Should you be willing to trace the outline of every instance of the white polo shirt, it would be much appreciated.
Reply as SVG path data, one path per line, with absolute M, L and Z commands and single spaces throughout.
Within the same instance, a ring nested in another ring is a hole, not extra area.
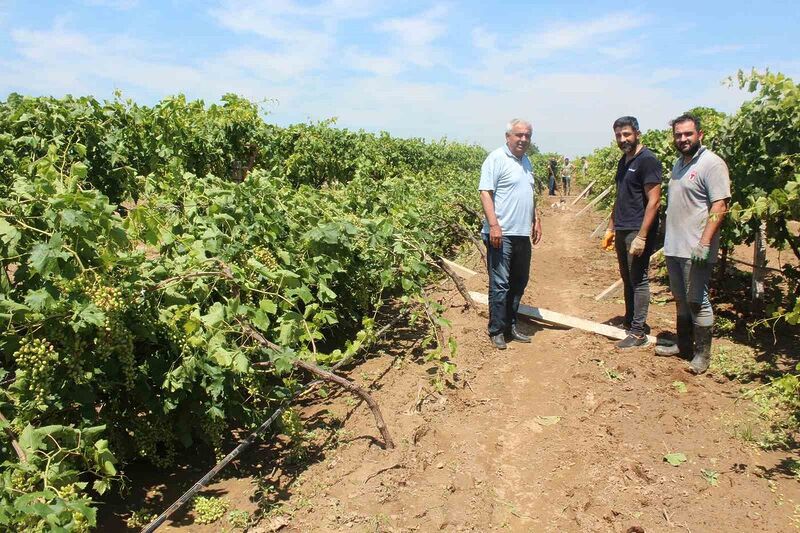
M 699 242 L 708 220 L 711 204 L 719 200 L 731 198 L 730 180 L 727 165 L 721 158 L 702 146 L 689 162 L 684 164 L 682 156 L 678 158 L 673 167 L 668 187 L 664 252 L 665 256 L 684 258 L 690 258 L 692 250 Z M 711 240 L 708 261 L 712 263 L 716 262 L 721 232 L 717 231 Z

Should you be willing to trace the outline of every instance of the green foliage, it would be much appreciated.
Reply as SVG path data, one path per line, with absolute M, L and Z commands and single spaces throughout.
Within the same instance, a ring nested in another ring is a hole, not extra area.
M 719 151 L 729 166 L 734 187 L 731 211 L 732 218 L 737 224 L 736 242 L 751 242 L 760 223 L 765 221 L 767 237 L 770 244 L 779 249 L 790 248 L 800 260 L 800 237 L 792 226 L 800 220 L 800 86 L 781 74 L 752 72 L 748 75 L 740 71 L 732 82 L 756 94 L 753 99 L 744 103 L 741 108 L 721 129 L 719 137 Z M 800 292 L 800 270 L 788 266 L 783 273 L 789 285 L 785 302 L 773 309 L 775 318 L 783 318 L 794 326 L 800 319 L 800 304 L 797 297 Z
M 125 522 L 127 527 L 131 529 L 141 529 L 145 527 L 158 517 L 158 514 L 151 509 L 146 507 L 145 508 L 134 510 Z
M 683 394 L 687 392 L 687 388 L 686 384 L 682 381 L 677 380 L 672 382 L 672 386 L 679 394 Z
M 719 482 L 719 473 L 713 470 L 707 469 L 701 469 L 701 477 L 711 486 L 718 486 Z
M 669 453 L 663 456 L 663 460 L 673 466 L 677 467 L 681 465 L 687 461 L 686 455 L 678 451 L 673 453 Z
M 118 100 L 28 98 L 12 95 L 0 108 L 2 168 L 0 207 L 0 311 L 5 325 L 0 341 L 0 379 L 11 381 L 0 397 L 0 409 L 6 418 L 0 454 L 7 475 L 0 482 L 0 524 L 9 529 L 95 523 L 91 497 L 107 491 L 127 462 L 142 459 L 167 468 L 185 448 L 201 446 L 219 455 L 232 427 L 253 428 L 300 384 L 292 362 L 301 357 L 324 365 L 347 359 L 375 338 L 374 312 L 392 299 L 408 307 L 419 307 L 418 295 L 432 273 L 431 257 L 449 254 L 459 242 L 460 233 L 440 229 L 476 224 L 458 205 L 477 207 L 477 195 L 472 195 L 485 150 L 442 141 L 433 143 L 337 130 L 326 124 L 278 128 L 263 122 L 255 105 L 231 95 L 211 107 L 176 96 L 149 108 Z M 281 349 L 265 350 L 250 334 L 254 329 Z M 25 449 L 27 463 L 15 454 L 9 434 Z M 61 488 L 71 486 L 77 495 L 69 500 Z
M 195 522 L 201 524 L 210 524 L 215 522 L 222 518 L 230 506 L 229 502 L 223 499 L 214 497 L 207 497 L 199 496 L 194 498 L 193 510 Z
M 245 529 L 250 521 L 250 515 L 247 511 L 234 509 L 229 512 L 227 516 L 227 519 L 231 526 L 238 529 Z
M 800 425 L 800 370 L 800 364 L 797 364 L 793 372 L 788 372 L 772 379 L 766 384 L 747 391 L 745 397 L 752 399 L 759 409 L 759 417 L 768 425 L 768 429 L 760 437 L 757 441 L 762 448 L 768 449 L 789 447 L 796 437 L 797 429 Z
M 232 176 L 256 155 L 266 133 L 258 106 L 234 95 L 224 95 L 222 102 L 208 107 L 201 101 L 187 102 L 183 96 L 168 98 L 152 107 L 140 106 L 119 96 L 114 101 L 100 102 L 90 97 L 56 99 L 51 97 L 27 97 L 12 93 L 0 107 L 0 150 L 0 194 L 4 195 L 18 178 L 29 179 L 35 174 L 84 181 L 108 196 L 114 204 L 130 198 L 136 199 L 140 193 L 137 176 L 157 175 L 185 171 L 198 175 Z

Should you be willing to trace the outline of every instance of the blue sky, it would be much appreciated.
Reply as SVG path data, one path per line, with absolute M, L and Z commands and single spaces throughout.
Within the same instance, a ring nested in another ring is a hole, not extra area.
M 503 127 L 510 117 L 526 117 L 534 123 L 534 140 L 543 150 L 578 155 L 611 141 L 610 123 L 621 114 L 637 115 L 644 129 L 665 127 L 668 119 L 693 106 L 706 105 L 731 113 L 747 96 L 720 83 L 741 68 L 781 71 L 800 82 L 800 3 L 789 1 L 762 3 L 732 1 L 662 2 L 438 2 L 410 0 L 388 4 L 359 0 L 281 1 L 93 0 L 50 2 L 0 0 L 0 99 L 12 92 L 38 95 L 91 94 L 100 98 L 111 97 L 115 89 L 142 103 L 152 103 L 166 95 L 178 93 L 212 102 L 228 91 L 267 102 L 268 120 L 281 124 L 335 117 L 339 126 L 406 136 L 455 139 L 494 148 L 503 142 Z

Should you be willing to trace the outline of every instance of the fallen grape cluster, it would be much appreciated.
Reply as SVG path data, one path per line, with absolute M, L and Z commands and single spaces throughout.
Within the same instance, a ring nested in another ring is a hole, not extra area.
M 4 325 L 1 338 L 0 453 L 0 525 L 1 529 L 82 531 L 96 524 L 93 501 L 114 486 L 123 465 L 138 459 L 169 467 L 181 451 L 198 445 L 217 455 L 231 428 L 254 428 L 306 378 L 294 374 L 292 361 L 300 357 L 326 366 L 353 354 L 376 328 L 375 311 L 389 304 L 412 306 L 432 273 L 431 258 L 451 252 L 462 234 L 451 228 L 476 226 L 459 205 L 477 206 L 474 189 L 484 152 L 481 148 L 336 129 L 329 123 L 277 127 L 265 122 L 257 105 L 229 94 L 211 107 L 176 96 L 149 108 L 120 98 L 104 103 L 91 98 L 35 98 L 12 95 L 0 107 L 0 313 Z M 281 349 L 267 351 L 251 338 L 254 329 Z

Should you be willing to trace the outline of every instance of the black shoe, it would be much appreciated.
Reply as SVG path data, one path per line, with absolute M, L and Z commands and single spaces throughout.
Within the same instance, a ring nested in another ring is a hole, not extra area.
M 506 350 L 507 346 L 503 333 L 491 336 L 490 337 L 491 341 L 495 348 L 502 350 Z
M 649 342 L 646 335 L 638 336 L 629 333 L 625 339 L 621 340 L 616 343 L 616 347 L 619 349 L 627 349 L 639 347 L 646 346 Z
M 505 339 L 509 341 L 515 341 L 523 343 L 531 343 L 531 337 L 523 334 L 518 331 L 515 326 L 509 332 L 505 334 Z

